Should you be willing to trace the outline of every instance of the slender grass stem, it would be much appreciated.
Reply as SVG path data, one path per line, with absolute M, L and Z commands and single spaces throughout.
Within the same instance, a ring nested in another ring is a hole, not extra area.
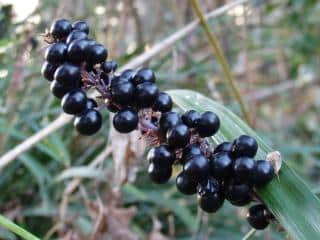
M 251 229 L 242 239 L 243 240 L 249 240 L 253 237 L 256 232 L 256 230 L 255 229 Z
M 220 46 L 217 38 L 214 33 L 210 28 L 208 23 L 202 11 L 198 2 L 198 0 L 188 0 L 191 4 L 194 11 L 199 19 L 200 23 L 204 30 L 207 36 L 215 55 L 223 70 L 228 87 L 229 86 L 232 93 L 235 97 L 240 106 L 241 111 L 244 118 L 245 118 L 246 122 L 250 124 L 250 118 L 245 105 L 244 101 L 232 75 L 231 70 L 229 66 L 222 50 Z

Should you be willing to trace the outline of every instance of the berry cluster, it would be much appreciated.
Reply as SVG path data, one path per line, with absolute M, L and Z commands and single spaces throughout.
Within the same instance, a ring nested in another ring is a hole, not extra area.
M 262 187 L 271 181 L 275 174 L 274 169 L 268 160 L 254 160 L 258 147 L 256 140 L 250 136 L 242 135 L 232 142 L 225 142 L 214 148 L 210 145 L 206 138 L 212 136 L 219 130 L 220 120 L 215 113 L 208 111 L 201 114 L 193 109 L 182 114 L 172 111 L 173 100 L 167 93 L 158 91 L 154 72 L 148 68 L 143 68 L 137 71 L 128 69 L 119 74 L 114 73 L 118 65 L 114 60 L 107 61 L 107 50 L 100 44 L 88 37 L 89 28 L 86 22 L 80 21 L 72 23 L 64 18 L 54 22 L 46 36 L 46 41 L 51 43 L 45 53 L 46 62 L 42 65 L 42 75 L 51 82 L 51 93 L 62 100 L 61 104 L 65 113 L 76 115 L 74 124 L 79 133 L 86 135 L 92 135 L 100 129 L 102 124 L 102 118 L 96 100 L 86 97 L 86 90 L 95 89 L 98 93 L 97 98 L 104 100 L 101 107 L 105 107 L 111 112 L 115 113 L 113 119 L 114 128 L 121 133 L 128 133 L 134 130 L 138 129 L 148 144 L 152 147 L 149 151 L 147 157 L 149 164 L 148 173 L 152 181 L 159 184 L 166 183 L 171 178 L 173 165 L 182 165 L 182 170 L 176 178 L 176 186 L 181 193 L 188 195 L 197 194 L 199 205 L 206 212 L 216 212 L 223 204 L 225 199 L 235 206 L 244 206 L 253 201 L 263 202 L 255 194 L 255 189 Z M 264 229 L 273 218 L 271 214 L 263 203 L 259 203 L 250 208 L 247 219 L 251 226 L 257 229 Z

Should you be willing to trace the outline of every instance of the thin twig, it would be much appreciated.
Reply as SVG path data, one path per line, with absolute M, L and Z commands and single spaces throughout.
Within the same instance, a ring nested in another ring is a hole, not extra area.
M 224 55 L 223 51 L 222 51 L 217 38 L 214 33 L 210 28 L 208 23 L 202 11 L 198 2 L 198 0 L 189 0 L 196 14 L 197 15 L 204 30 L 213 49 L 218 61 L 220 64 L 222 68 L 225 75 L 227 81 L 227 85 L 229 86 L 232 93 L 235 97 L 240 106 L 241 111 L 247 123 L 250 123 L 250 119 L 243 99 L 237 87 L 234 79 L 232 75 L 231 70 Z
M 19 155 L 33 147 L 34 145 L 46 137 L 62 127 L 68 123 L 72 120 L 72 116 L 70 116 L 62 113 L 59 117 L 47 126 L 21 143 L 16 146 L 12 149 L 0 157 L 0 171 L 7 165 L 19 156 Z M 193 31 L 194 31 L 199 24 L 199 21 L 196 20 L 187 25 L 172 35 L 156 44 L 151 48 L 147 51 L 136 57 L 128 63 L 123 66 L 119 71 L 130 68 L 135 68 L 141 65 L 153 57 L 160 53 L 162 53 L 168 49 L 178 41 L 183 38 L 189 35 Z M 244 3 L 249 0 L 238 0 L 231 3 L 225 5 L 209 13 L 204 17 L 207 19 L 219 16 L 236 6 Z

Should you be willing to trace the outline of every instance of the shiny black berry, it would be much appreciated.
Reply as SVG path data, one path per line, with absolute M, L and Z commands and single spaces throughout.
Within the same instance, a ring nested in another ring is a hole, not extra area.
M 180 172 L 176 178 L 176 186 L 178 190 L 182 193 L 187 195 L 191 195 L 197 193 L 197 188 L 198 184 L 197 182 L 192 180 L 188 175 L 184 174 L 184 172 Z
M 89 28 L 88 24 L 84 21 L 78 20 L 80 21 L 76 21 L 72 24 L 72 28 L 86 33 L 87 35 L 89 32 Z
M 162 134 L 166 135 L 167 131 L 177 125 L 181 123 L 182 123 L 180 116 L 175 112 L 167 112 L 162 114 L 159 123 L 159 127 Z
M 197 155 L 201 155 L 203 154 L 201 149 L 199 145 L 193 144 L 191 144 L 189 145 L 183 149 L 182 154 L 181 160 L 181 164 L 183 164 L 187 162 L 190 158 L 195 156 Z
M 152 163 L 150 163 L 148 169 L 148 174 L 151 180 L 155 183 L 159 184 L 163 184 L 167 182 L 170 178 L 172 174 L 172 167 L 168 167 L 166 168 L 158 166 Z
M 66 44 L 69 45 L 72 41 L 77 40 L 83 39 L 87 39 L 88 36 L 87 35 L 85 32 L 77 30 L 73 30 L 68 36 L 66 40 Z
M 154 83 L 149 82 L 145 82 L 136 86 L 136 90 L 135 97 L 137 104 L 139 107 L 144 108 L 152 107 L 152 106 L 157 98 L 159 91 L 157 87 Z
M 218 130 L 220 126 L 220 121 L 218 117 L 215 113 L 208 111 L 203 113 L 197 123 L 196 129 L 200 137 L 208 137 L 214 135 Z
M 190 158 L 189 159 L 184 165 L 183 168 L 184 172 L 195 181 L 199 181 L 198 182 L 204 179 L 206 179 L 209 174 L 210 170 L 209 162 L 208 161 L 204 156 L 200 155 L 197 155 Z
M 142 83 L 149 82 L 154 83 L 156 79 L 155 78 L 154 72 L 151 69 L 147 68 L 142 68 L 136 73 L 134 79 L 134 83 L 137 85 Z
M 60 19 L 55 21 L 54 21 L 51 26 L 49 32 L 53 38 L 57 39 L 61 39 L 67 37 L 67 35 L 72 31 L 72 27 L 71 22 L 65 19 Z
M 129 81 L 133 83 L 134 83 L 133 80 L 135 75 L 135 71 L 131 69 L 127 69 L 125 70 L 120 74 L 118 82 L 119 81 Z
M 250 185 L 244 183 L 240 183 L 236 181 L 232 180 L 227 184 L 227 185 L 225 188 L 225 198 L 232 204 L 236 206 L 243 206 L 249 204 L 251 200 L 251 196 L 252 188 Z
M 255 139 L 252 137 L 246 135 L 242 135 L 233 141 L 232 153 L 235 158 L 241 157 L 244 156 L 253 158 L 256 154 L 258 149 L 258 145 Z
M 128 133 L 136 129 L 138 124 L 138 115 L 136 111 L 130 108 L 126 108 L 126 109 L 121 110 L 114 116 L 113 120 L 113 124 L 116 130 L 120 132 L 121 133 Z
M 218 179 L 222 179 L 228 177 L 232 172 L 232 167 L 233 161 L 228 152 L 221 152 L 213 155 L 209 162 L 210 162 L 211 175 Z
M 254 173 L 253 182 L 254 183 L 256 187 L 261 187 L 267 184 L 271 181 L 275 174 L 274 168 L 273 167 L 269 161 L 263 160 L 258 160 L 256 163 L 256 169 Z
M 187 126 L 183 124 L 180 124 L 168 130 L 166 137 L 168 145 L 173 148 L 182 148 L 186 146 L 189 142 L 191 134 Z
M 54 78 L 54 74 L 59 65 L 47 62 L 44 62 L 42 66 L 41 71 L 42 76 L 46 78 L 48 81 L 52 81 Z
M 200 114 L 196 111 L 194 110 L 190 110 L 186 112 L 185 112 L 181 117 L 184 124 L 191 128 L 195 128 L 197 126 L 197 122 L 198 122 L 200 118 Z
M 67 49 L 67 52 L 68 60 L 76 64 L 81 63 L 85 61 L 87 57 L 86 52 L 86 50 L 88 46 L 88 41 L 85 39 L 76 39 L 70 43 Z
M 107 49 L 101 44 L 95 44 L 93 45 L 89 45 L 86 50 L 87 60 L 88 63 L 93 65 L 96 64 L 104 62 L 107 57 Z
M 93 109 L 98 107 L 98 106 L 97 102 L 93 99 L 92 98 L 88 98 L 87 101 L 86 105 L 86 109 Z
M 123 83 L 114 84 L 111 86 L 112 100 L 113 101 L 116 103 L 120 104 L 125 105 L 131 104 L 133 100 L 135 92 L 135 87 L 133 83 L 129 82 L 121 82 Z
M 59 42 L 58 43 L 54 43 L 47 48 L 45 52 L 45 58 L 48 62 L 53 63 L 60 63 L 65 61 L 66 59 L 67 49 L 67 45 L 63 43 Z
M 248 222 L 251 226 L 252 227 L 258 230 L 260 230 L 264 229 L 269 225 L 269 221 L 267 216 L 268 214 L 268 210 L 265 205 L 261 204 L 260 204 L 250 207 L 248 213 L 246 217 Z
M 203 211 L 210 213 L 216 212 L 219 208 L 221 208 L 224 202 L 224 197 L 220 189 L 219 182 L 214 179 L 208 179 L 206 182 L 199 185 L 198 194 L 198 201 L 199 205 Z
M 83 135 L 92 135 L 94 134 L 101 128 L 102 124 L 102 117 L 100 113 L 96 110 L 92 109 L 89 109 L 87 110 L 79 116 L 76 117 L 74 121 L 74 125 L 78 132 Z
M 224 142 L 222 143 L 215 147 L 217 148 L 214 149 L 214 153 L 224 152 L 228 152 L 231 153 L 232 147 L 232 143 L 228 142 Z
M 58 82 L 55 80 L 53 80 L 50 85 L 50 90 L 52 94 L 56 97 L 60 99 L 67 93 L 72 89 L 69 89 L 69 88 L 62 85 Z
M 167 112 L 171 111 L 173 103 L 171 98 L 167 93 L 161 92 L 160 92 L 157 97 L 152 107 L 152 108 L 154 111 L 158 111 L 164 113 L 162 112 Z
M 154 147 L 150 149 L 148 153 L 147 158 L 149 162 L 155 164 L 156 166 L 165 167 L 167 168 L 171 167 L 175 160 L 175 153 L 166 145 L 159 145 L 161 146 Z
M 64 63 L 60 67 L 59 66 L 55 72 L 54 77 L 55 80 L 64 86 L 71 88 L 79 87 L 81 75 L 80 70 L 81 69 L 77 66 L 69 63 Z
M 244 182 L 248 182 L 253 180 L 255 169 L 256 171 L 256 163 L 254 159 L 247 157 L 242 157 L 235 160 L 233 167 L 234 174 L 237 180 Z
M 61 105 L 63 109 L 63 111 L 69 114 L 79 114 L 83 112 L 86 108 L 87 97 L 86 96 L 85 91 L 84 93 L 81 89 L 77 89 L 71 91 L 62 97 Z
M 118 66 L 116 61 L 112 60 L 111 61 L 107 61 L 101 64 L 101 66 L 102 70 L 106 73 L 115 72 L 117 68 L 117 66 Z

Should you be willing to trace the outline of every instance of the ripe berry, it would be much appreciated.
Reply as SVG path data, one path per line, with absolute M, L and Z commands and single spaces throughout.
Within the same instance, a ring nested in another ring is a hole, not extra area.
M 265 160 L 258 160 L 256 163 L 256 169 L 254 173 L 254 179 L 253 181 L 256 187 L 261 187 L 265 185 L 271 181 L 275 174 L 274 169 L 270 162 Z
M 88 24 L 84 21 L 76 21 L 72 24 L 72 28 L 86 33 L 87 35 L 89 32 L 89 28 Z
M 168 130 L 167 134 L 166 136 L 168 145 L 173 148 L 181 148 L 185 146 L 189 143 L 190 137 L 191 135 L 189 130 L 187 126 L 183 124 L 180 124 Z
M 55 80 L 53 80 L 50 85 L 50 90 L 54 96 L 60 99 L 67 93 L 72 89 L 70 89 L 62 85 L 58 82 Z
M 72 27 L 71 22 L 65 19 L 60 19 L 55 21 L 54 21 L 51 26 L 49 32 L 55 39 L 59 39 L 67 37 L 67 35 L 72 31 Z
M 86 105 L 86 109 L 93 109 L 98 107 L 98 106 L 97 102 L 93 99 L 92 98 L 88 98 L 87 101 Z
M 85 39 L 76 39 L 70 43 L 67 49 L 67 52 L 68 60 L 74 63 L 80 63 L 85 61 L 87 56 L 86 55 L 86 50 L 88 46 L 88 41 Z
M 168 168 L 174 163 L 175 159 L 175 153 L 166 145 L 159 145 L 161 146 L 151 148 L 148 153 L 147 158 L 149 162 L 154 164 L 157 166 Z
M 224 142 L 222 143 L 215 147 L 217 148 L 214 149 L 214 153 L 225 152 L 231 152 L 232 148 L 232 143 L 228 142 Z
M 134 78 L 134 83 L 137 85 L 142 83 L 149 82 L 154 83 L 155 81 L 155 77 L 154 73 L 151 69 L 147 68 L 141 68 L 136 74 Z
M 102 124 L 102 117 L 99 111 L 93 109 L 89 109 L 79 116 L 76 117 L 74 121 L 74 125 L 78 132 L 83 135 L 92 135 L 94 134 L 101 128 Z
M 195 194 L 197 192 L 197 188 L 198 184 L 197 182 L 192 180 L 188 175 L 184 174 L 184 172 L 181 172 L 176 178 L 176 186 L 179 191 L 184 194 L 189 195 Z
M 84 92 L 80 89 L 75 89 L 77 90 L 73 90 L 62 97 L 61 105 L 63 109 L 63 111 L 69 114 L 79 114 L 85 110 L 86 109 L 86 105 L 87 99 L 85 92 Z
M 131 69 L 127 69 L 125 70 L 121 73 L 119 77 L 120 77 L 119 81 L 129 81 L 133 83 L 134 83 L 133 80 L 133 79 L 135 75 L 135 71 Z
M 198 201 L 199 205 L 203 211 L 210 213 L 215 212 L 220 208 L 222 207 L 224 200 L 223 194 L 221 193 L 219 184 L 216 180 L 212 179 L 208 179 L 204 184 L 200 184 L 199 186 L 198 193 Z
M 117 62 L 113 60 L 109 61 L 107 61 L 101 64 L 101 66 L 102 70 L 106 73 L 115 72 L 117 68 Z
M 207 111 L 203 113 L 197 123 L 196 129 L 200 137 L 208 137 L 214 135 L 218 130 L 220 126 L 220 121 L 218 117 L 215 113 Z
M 190 158 L 197 155 L 201 155 L 203 154 L 199 145 L 193 144 L 191 144 L 189 145 L 183 149 L 181 160 L 181 164 L 183 164 L 187 162 Z
M 232 153 L 235 158 L 241 157 L 244 156 L 253 158 L 256 154 L 258 149 L 258 145 L 255 139 L 249 136 L 245 135 L 241 135 L 236 139 L 234 140 L 232 149 Z
M 251 200 L 251 198 L 250 194 L 253 188 L 248 185 L 249 184 L 239 183 L 233 180 L 231 180 L 227 185 L 225 189 L 225 196 L 228 201 L 230 201 L 230 203 L 236 206 L 243 206 L 249 204 Z
M 112 101 L 119 104 L 127 105 L 131 103 L 132 103 L 135 91 L 135 86 L 130 82 L 120 82 L 122 83 L 114 84 L 111 87 L 112 97 Z
M 232 171 L 232 167 L 233 161 L 228 152 L 221 152 L 213 155 L 209 162 L 210 164 L 211 172 L 212 176 L 213 176 L 218 179 L 222 179 L 229 176 L 230 175 Z
M 105 102 L 107 109 L 111 112 L 115 113 L 119 111 L 120 109 L 119 107 L 115 105 L 112 101 L 108 100 L 105 101 Z
M 60 68 L 59 66 L 55 72 L 54 77 L 55 80 L 64 86 L 71 88 L 78 87 L 79 85 L 81 75 L 80 73 L 80 69 L 78 66 L 68 63 L 65 63 L 60 66 Z
M 181 116 L 181 118 L 182 120 L 184 124 L 185 124 L 189 127 L 191 128 L 195 128 L 200 118 L 200 114 L 196 111 L 194 110 L 190 110 L 186 112 Z
M 159 184 L 163 184 L 167 182 L 170 178 L 172 174 L 172 167 L 168 167 L 166 168 L 160 167 L 152 163 L 150 163 L 148 169 L 148 173 L 151 180 L 155 183 Z
M 249 208 L 249 211 L 246 217 L 248 222 L 251 226 L 252 227 L 258 230 L 261 230 L 266 228 L 269 224 L 268 217 L 267 219 L 268 211 L 268 210 L 265 205 L 261 204 L 257 204 L 259 205 L 255 205 Z
M 157 98 L 159 92 L 157 86 L 154 84 L 149 82 L 145 82 L 138 85 L 137 84 L 135 96 L 138 106 L 143 108 L 152 107 L 152 106 Z
M 53 63 L 60 63 L 65 61 L 66 60 L 67 46 L 66 44 L 59 42 L 58 43 L 54 43 L 47 48 L 45 52 L 45 58 L 48 62 Z
M 66 40 L 66 44 L 69 45 L 72 41 L 77 40 L 83 39 L 87 39 L 88 36 L 87 35 L 85 32 L 78 30 L 73 30 L 68 36 Z
M 236 159 L 233 166 L 233 169 L 236 179 L 242 182 L 247 182 L 253 180 L 254 173 L 256 169 L 256 162 L 252 158 L 246 157 L 242 157 L 237 159 Z
M 159 128 L 161 132 L 161 133 L 165 135 L 168 130 L 181 123 L 181 119 L 179 115 L 175 112 L 167 112 L 163 114 L 162 113 L 159 123 Z
M 86 50 L 87 60 L 88 63 L 93 65 L 96 64 L 104 62 L 107 57 L 107 52 L 106 48 L 103 45 L 99 44 L 95 44 L 91 46 L 89 45 Z
M 128 133 L 136 129 L 138 124 L 138 115 L 136 111 L 130 108 L 126 108 L 126 109 L 121 110 L 114 116 L 113 120 L 113 124 L 116 130 L 120 132 L 121 133 Z
M 167 93 L 161 92 L 160 92 L 157 97 L 152 107 L 152 108 L 154 111 L 165 112 L 171 111 L 173 103 L 171 98 Z
M 183 168 L 184 172 L 195 181 L 199 181 L 198 182 L 204 179 L 206 179 L 209 174 L 210 169 L 208 160 L 203 156 L 201 155 L 197 155 L 192 157 L 184 164 Z
M 42 66 L 41 71 L 42 76 L 46 78 L 48 81 L 52 81 L 54 77 L 54 74 L 59 65 L 50 63 L 51 62 L 44 62 Z

